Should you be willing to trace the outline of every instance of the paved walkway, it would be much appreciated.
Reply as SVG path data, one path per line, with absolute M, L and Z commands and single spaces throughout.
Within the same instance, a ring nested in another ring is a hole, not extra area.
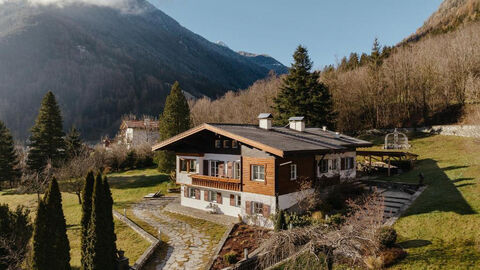
M 204 269 L 209 257 L 213 255 L 213 250 L 207 250 L 212 239 L 207 235 L 180 220 L 175 219 L 164 213 L 164 207 L 171 201 L 165 200 L 146 200 L 133 206 L 133 211 L 134 215 L 156 228 L 169 237 L 167 254 L 164 259 L 153 259 L 154 270 L 167 269 Z
M 187 207 L 180 205 L 180 198 L 176 198 L 176 199 L 165 206 L 164 210 L 167 211 L 184 215 L 199 219 L 203 219 L 211 222 L 227 226 L 234 224 L 238 222 L 238 217 L 234 217 L 226 215 L 220 214 L 211 214 L 206 211 L 189 207 Z

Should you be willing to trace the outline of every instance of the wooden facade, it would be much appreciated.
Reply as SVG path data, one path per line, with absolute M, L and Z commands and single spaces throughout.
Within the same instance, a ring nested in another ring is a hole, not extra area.
M 203 175 L 195 174 L 191 176 L 192 180 L 192 185 L 199 186 L 208 187 L 217 189 L 221 189 L 233 191 L 241 191 L 241 179 L 223 178 Z
M 246 157 L 242 157 L 242 191 L 247 192 L 273 196 L 275 195 L 275 180 L 276 176 L 275 169 L 275 158 L 266 158 Z M 252 173 L 251 171 L 252 165 L 259 165 L 264 166 L 265 170 L 265 181 L 252 180 Z

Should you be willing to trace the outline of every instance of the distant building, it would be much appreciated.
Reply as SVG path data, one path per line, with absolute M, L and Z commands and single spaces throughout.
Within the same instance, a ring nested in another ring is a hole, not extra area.
M 146 144 L 153 145 L 157 142 L 159 138 L 158 121 L 155 121 L 148 118 L 143 119 L 145 120 L 123 120 L 120 129 L 117 139 L 118 143 L 123 143 L 129 148 L 138 146 Z

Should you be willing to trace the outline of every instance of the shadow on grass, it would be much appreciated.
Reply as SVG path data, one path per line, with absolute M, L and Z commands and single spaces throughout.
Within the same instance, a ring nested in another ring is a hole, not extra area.
M 468 166 L 453 166 L 445 168 L 439 168 L 437 162 L 432 159 L 423 159 L 417 168 L 406 176 L 406 177 L 417 174 L 421 171 L 425 176 L 425 183 L 428 187 L 409 209 L 407 211 L 404 215 L 405 216 L 427 213 L 438 211 L 445 212 L 454 212 L 458 214 L 465 215 L 476 214 L 476 213 L 465 199 L 461 193 L 461 192 L 456 188 L 473 184 L 468 183 L 455 186 L 455 182 L 461 179 L 454 180 L 452 181 L 445 173 L 446 170 L 450 170 L 464 168 Z M 463 180 L 470 180 L 467 178 L 463 178 Z M 404 178 L 402 175 L 400 178 Z
M 413 240 L 409 240 L 398 243 L 396 244 L 403 248 L 417 248 L 427 246 L 432 244 L 432 242 L 427 240 L 420 239 L 417 239 Z
M 130 189 L 137 188 L 152 187 L 164 182 L 169 181 L 169 176 L 165 175 L 153 175 L 149 176 L 141 175 L 137 175 L 133 176 L 113 176 L 108 178 L 110 184 L 112 188 L 119 189 Z

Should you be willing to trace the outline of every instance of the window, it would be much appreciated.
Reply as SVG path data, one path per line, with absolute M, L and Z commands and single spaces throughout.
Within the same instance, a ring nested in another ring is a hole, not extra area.
M 230 141 L 228 140 L 223 140 L 223 148 L 230 148 Z
M 323 159 L 318 161 L 318 165 L 319 173 L 327 173 L 328 171 L 328 159 Z
M 338 160 L 339 159 L 335 158 L 331 160 L 332 164 L 331 169 L 332 167 L 333 172 L 334 171 L 338 170 Z
M 217 193 L 213 191 L 208 191 L 208 201 L 213 202 L 217 202 Z
M 235 206 L 240 207 L 241 207 L 241 196 L 239 195 L 235 195 Z
M 341 158 L 341 170 L 349 170 L 354 168 L 355 166 L 355 162 L 353 157 L 348 157 L 344 158 Z
M 196 189 L 192 188 L 188 188 L 188 196 L 191 198 L 196 198 Z
M 221 140 L 217 139 L 216 141 L 215 139 L 215 148 L 219 149 L 220 147 L 221 149 Z
M 265 179 L 265 167 L 262 165 L 252 165 L 251 168 L 252 173 L 251 174 L 251 180 L 264 181 Z
M 238 148 L 238 142 L 236 140 L 232 140 L 232 148 Z
M 297 178 L 297 164 L 291 164 L 290 167 L 290 180 L 296 180 Z
M 196 172 L 196 160 L 194 159 L 180 159 L 180 171 L 183 172 Z
M 241 165 L 240 161 L 235 161 L 233 164 L 233 178 L 236 179 L 240 179 L 241 175 Z
M 258 214 L 263 215 L 263 203 L 256 202 L 252 202 L 252 214 Z
M 225 176 L 225 162 L 223 161 L 217 161 L 213 160 L 211 161 L 210 162 L 210 176 L 218 177 L 222 177 Z

